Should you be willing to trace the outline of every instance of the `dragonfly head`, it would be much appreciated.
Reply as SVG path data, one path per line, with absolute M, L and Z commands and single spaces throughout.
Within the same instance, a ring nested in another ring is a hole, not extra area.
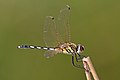
M 76 50 L 77 50 L 77 54 L 78 52 L 79 54 L 83 52 L 84 50 L 85 49 L 83 45 L 79 44 L 78 43 Z

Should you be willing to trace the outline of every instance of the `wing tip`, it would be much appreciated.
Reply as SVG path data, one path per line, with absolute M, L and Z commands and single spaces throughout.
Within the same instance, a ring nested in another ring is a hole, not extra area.
M 69 5 L 66 5 L 66 6 L 68 9 L 69 11 L 71 9 Z
M 52 16 L 46 16 L 46 18 L 51 18 L 52 20 L 56 19 Z

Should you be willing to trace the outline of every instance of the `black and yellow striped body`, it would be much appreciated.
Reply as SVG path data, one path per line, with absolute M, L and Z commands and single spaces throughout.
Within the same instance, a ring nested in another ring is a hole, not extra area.
M 73 55 L 75 52 L 76 54 L 76 48 L 77 48 L 76 44 L 72 43 L 64 43 L 57 46 L 62 50 L 63 55 L 64 54 L 66 54 Z
M 43 49 L 43 50 L 54 51 L 57 54 L 57 53 L 63 53 L 63 54 L 74 55 L 75 54 L 78 53 L 78 50 L 80 54 L 84 50 L 84 47 L 80 45 L 79 47 L 75 44 L 74 43 L 63 43 L 58 45 L 58 46 L 55 47 L 41 47 L 41 46 L 34 46 L 34 45 L 20 45 L 20 46 L 18 46 L 17 48 L 20 48 L 20 49 Z M 79 48 L 80 47 L 80 48 Z
M 23 49 L 40 49 L 52 51 L 57 51 L 55 52 L 60 53 L 72 55 L 74 53 L 76 53 L 76 45 L 73 43 L 64 43 L 62 44 L 61 44 L 53 48 L 54 47 L 44 47 L 31 45 L 20 45 L 16 48 Z

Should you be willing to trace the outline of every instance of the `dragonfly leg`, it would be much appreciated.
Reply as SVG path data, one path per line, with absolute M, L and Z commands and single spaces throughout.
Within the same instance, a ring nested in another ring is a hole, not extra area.
M 80 66 L 76 65 L 75 66 L 74 57 L 74 56 L 72 56 L 72 62 L 73 66 L 78 67 Z
M 77 64 L 75 64 L 74 57 L 73 55 L 72 58 L 72 63 L 74 67 L 75 65 L 75 67 L 84 69 L 84 67 Z
M 78 63 L 78 61 L 79 60 L 76 53 L 74 54 L 75 56 L 75 58 Z
M 78 61 L 82 61 L 83 58 L 87 56 L 81 55 L 77 53 L 79 57 L 77 59 Z

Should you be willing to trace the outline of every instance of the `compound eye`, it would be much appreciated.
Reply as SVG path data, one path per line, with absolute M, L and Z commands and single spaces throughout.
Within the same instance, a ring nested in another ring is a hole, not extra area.
M 77 53 L 79 53 L 79 54 L 83 52 L 85 48 L 83 48 L 85 47 L 79 44 L 78 45 L 76 49 Z
M 80 51 L 84 51 L 85 47 L 84 49 L 84 46 L 81 45 L 80 47 Z

